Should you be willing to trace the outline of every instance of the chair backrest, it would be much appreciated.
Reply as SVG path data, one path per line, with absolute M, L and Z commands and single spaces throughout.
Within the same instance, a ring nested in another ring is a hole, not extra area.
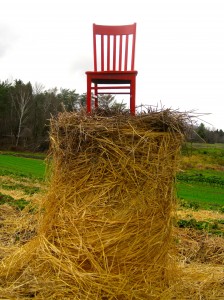
M 94 71 L 134 71 L 135 52 L 136 32 L 136 23 L 130 25 L 110 26 L 99 25 L 93 24 L 93 39 L 94 61 Z

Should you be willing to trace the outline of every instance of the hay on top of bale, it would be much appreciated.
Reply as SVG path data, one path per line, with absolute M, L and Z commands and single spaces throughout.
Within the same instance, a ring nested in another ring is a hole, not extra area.
M 172 258 L 173 245 L 172 228 L 173 213 L 175 205 L 174 180 L 178 165 L 178 159 L 188 116 L 166 110 L 139 115 L 133 117 L 127 114 L 118 114 L 114 115 L 98 113 L 91 115 L 83 113 L 63 113 L 51 121 L 51 180 L 48 193 L 42 204 L 43 214 L 39 222 L 37 236 L 14 253 L 2 261 L 0 272 L 2 287 L 0 291 L 4 296 L 23 297 L 34 297 L 41 299 L 120 299 L 162 299 L 169 296 L 169 285 L 174 286 L 172 281 L 178 281 L 176 267 Z

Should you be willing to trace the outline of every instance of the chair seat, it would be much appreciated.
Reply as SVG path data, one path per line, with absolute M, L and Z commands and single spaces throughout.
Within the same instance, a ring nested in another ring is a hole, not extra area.
M 95 83 L 96 84 L 130 84 L 131 80 L 132 80 L 133 76 L 137 76 L 138 72 L 136 71 L 87 71 L 86 74 L 88 76 L 91 78 L 91 82 Z

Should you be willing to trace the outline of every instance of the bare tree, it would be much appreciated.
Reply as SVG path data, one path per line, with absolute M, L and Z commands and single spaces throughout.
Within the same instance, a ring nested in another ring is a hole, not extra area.
M 28 114 L 31 106 L 32 94 L 32 86 L 30 82 L 26 84 L 24 84 L 21 80 L 17 80 L 16 79 L 14 88 L 12 90 L 11 95 L 12 103 L 18 118 L 18 124 L 16 136 L 16 146 L 18 146 L 19 141 L 21 134 L 22 129 L 26 122 L 29 116 Z
M 33 94 L 36 95 L 43 93 L 45 89 L 45 86 L 41 83 L 35 82 L 33 89 Z

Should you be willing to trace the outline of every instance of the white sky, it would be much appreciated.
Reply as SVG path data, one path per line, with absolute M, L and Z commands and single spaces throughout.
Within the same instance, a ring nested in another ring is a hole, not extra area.
M 92 23 L 107 25 L 119 25 L 137 23 L 136 58 L 135 68 L 138 72 L 137 81 L 137 105 L 141 104 L 169 108 L 183 112 L 193 111 L 197 114 L 202 114 L 200 122 L 205 123 L 206 127 L 224 130 L 224 0 L 116 0 L 110 1 L 104 0 L 83 0 L 79 1 L 71 0 L 0 0 L 0 81 L 20 79 L 26 82 L 30 80 L 32 84 L 39 83 L 44 85 L 46 89 L 57 87 L 74 89 L 80 94 L 86 92 L 86 78 L 85 71 L 93 70 L 92 47 Z

